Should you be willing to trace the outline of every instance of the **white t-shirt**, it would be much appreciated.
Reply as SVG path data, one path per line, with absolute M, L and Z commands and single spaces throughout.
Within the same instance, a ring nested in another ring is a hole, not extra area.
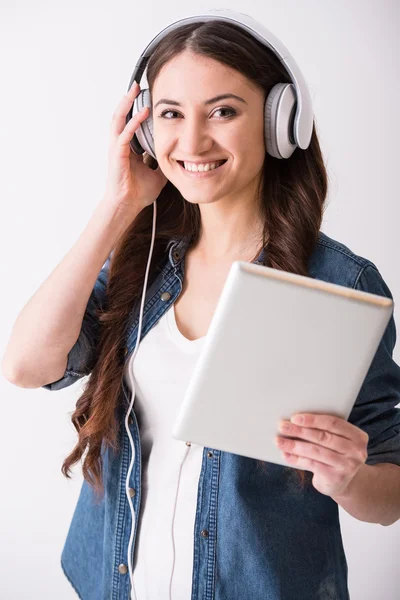
M 125 367 L 124 376 L 127 385 L 132 392 L 132 375 L 134 379 L 135 394 L 134 409 L 139 423 L 142 454 L 142 491 L 138 537 L 136 543 L 133 579 L 137 600 L 187 600 L 191 597 L 193 558 L 193 540 L 198 484 L 202 461 L 203 447 L 192 443 L 189 447 L 185 442 L 172 439 L 173 425 L 205 338 L 190 341 L 182 335 L 176 324 L 173 304 L 141 342 L 133 362 L 131 358 Z

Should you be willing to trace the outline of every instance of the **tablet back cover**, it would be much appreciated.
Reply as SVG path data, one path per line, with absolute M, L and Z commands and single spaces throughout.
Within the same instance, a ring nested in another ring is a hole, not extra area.
M 278 464 L 287 465 L 275 443 L 279 422 L 298 412 L 332 414 L 347 419 L 350 413 L 393 311 L 393 301 L 387 298 L 299 275 L 236 260 L 232 265 L 214 314 L 200 355 L 174 425 L 173 438 Z

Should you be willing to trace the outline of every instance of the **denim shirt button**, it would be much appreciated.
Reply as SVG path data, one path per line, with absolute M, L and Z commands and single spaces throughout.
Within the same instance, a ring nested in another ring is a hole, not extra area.
M 204 538 L 208 538 L 209 537 L 209 533 L 208 530 L 202 530 L 201 532 L 201 536 Z
M 160 297 L 163 302 L 167 301 L 171 298 L 171 294 L 169 292 L 166 292 L 162 293 Z
M 207 457 L 210 458 L 212 458 L 213 457 L 213 453 L 210 451 L 207 452 Z
M 129 488 L 129 493 L 131 498 L 132 497 L 136 495 L 136 490 L 133 488 Z
M 120 564 L 118 567 L 119 573 L 124 574 L 126 574 L 128 570 L 128 567 L 124 564 Z

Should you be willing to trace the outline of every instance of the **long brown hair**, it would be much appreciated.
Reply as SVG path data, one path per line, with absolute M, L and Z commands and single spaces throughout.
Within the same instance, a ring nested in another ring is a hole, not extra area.
M 105 446 L 120 450 L 120 424 L 117 413 L 121 398 L 127 326 L 133 304 L 141 297 L 152 231 L 153 208 L 151 204 L 141 212 L 117 243 L 111 257 L 107 290 L 107 306 L 98 311 L 101 332 L 96 354 L 97 358 L 84 390 L 71 417 L 72 422 L 78 433 L 78 443 L 62 465 L 62 472 L 68 479 L 70 468 L 86 454 L 82 466 L 83 476 L 98 495 L 104 493 L 102 451 Z M 289 159 L 276 159 L 266 153 L 260 190 L 265 217 L 264 234 L 264 247 L 268 245 L 264 262 L 266 266 L 306 276 L 308 260 L 317 242 L 323 215 L 328 180 L 314 124 L 310 145 L 306 150 L 296 149 Z M 273 52 L 234 24 L 210 21 L 185 25 L 169 33 L 159 44 L 150 58 L 147 67 L 147 78 L 151 94 L 156 78 L 162 67 L 175 56 L 187 50 L 216 60 L 236 70 L 260 87 L 267 94 L 276 83 L 292 82 L 285 69 Z M 157 198 L 157 227 L 148 285 L 155 279 L 165 265 L 167 247 L 172 237 L 191 235 L 193 245 L 197 241 L 200 225 L 200 213 L 198 205 L 187 202 L 169 180 Z M 310 471 L 295 470 L 302 485 L 310 477 Z M 157 162 L 146 153 L 145 162 L 151 168 L 157 168 Z M 264 470 L 267 463 L 257 461 Z

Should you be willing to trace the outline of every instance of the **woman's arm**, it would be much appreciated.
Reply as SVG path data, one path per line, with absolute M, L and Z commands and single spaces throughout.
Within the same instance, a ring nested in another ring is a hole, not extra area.
M 389 463 L 380 463 L 373 465 L 362 465 L 343 496 L 331 497 L 349 514 L 359 520 L 372 523 L 378 523 L 384 526 L 391 525 L 400 519 L 400 466 Z
M 2 362 L 2 374 L 12 383 L 18 386 L 28 388 L 36 388 L 59 379 L 63 376 L 67 365 L 68 354 L 78 339 L 88 301 L 102 266 L 111 252 L 120 236 L 130 224 L 105 197 L 96 208 L 89 222 L 73 247 L 31 298 L 19 315 L 14 325 Z

